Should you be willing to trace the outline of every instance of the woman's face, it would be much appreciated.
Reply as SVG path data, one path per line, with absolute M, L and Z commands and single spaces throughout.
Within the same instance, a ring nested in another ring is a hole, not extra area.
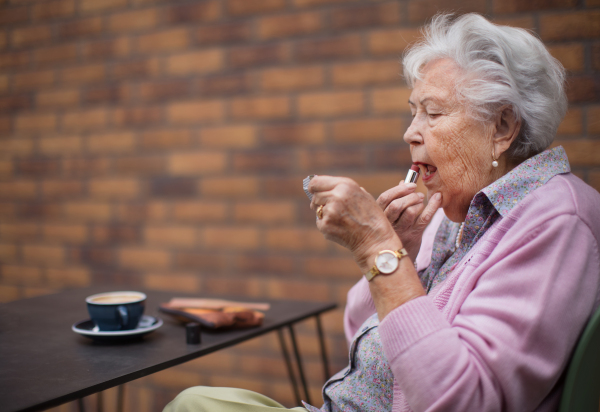
M 419 165 L 423 182 L 428 191 L 428 197 L 439 191 L 442 195 L 442 206 L 449 219 L 456 222 L 464 222 L 471 200 L 477 192 L 492 182 L 492 127 L 481 122 L 474 120 L 468 115 L 465 107 L 456 100 L 455 85 L 460 70 L 452 60 L 443 59 L 429 63 L 423 70 L 423 79 L 416 82 L 409 101 L 413 118 L 412 122 L 404 136 L 404 140 L 409 143 L 413 162 Z

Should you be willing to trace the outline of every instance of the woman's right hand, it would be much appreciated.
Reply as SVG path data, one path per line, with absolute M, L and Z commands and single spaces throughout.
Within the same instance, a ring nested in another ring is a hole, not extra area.
M 441 193 L 435 193 L 430 199 L 426 206 L 424 200 L 425 196 L 421 193 L 416 191 L 417 184 L 413 183 L 404 183 L 402 180 L 399 185 L 392 188 L 381 194 L 377 200 L 377 204 L 381 207 L 402 243 L 412 259 L 415 260 L 419 251 L 424 230 L 431 221 L 437 210 L 441 205 Z

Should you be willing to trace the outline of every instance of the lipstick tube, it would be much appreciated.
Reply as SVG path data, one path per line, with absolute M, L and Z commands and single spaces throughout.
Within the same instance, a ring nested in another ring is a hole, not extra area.
M 413 164 L 409 170 L 406 177 L 404 182 L 407 183 L 416 183 L 419 177 L 419 168 L 417 165 Z

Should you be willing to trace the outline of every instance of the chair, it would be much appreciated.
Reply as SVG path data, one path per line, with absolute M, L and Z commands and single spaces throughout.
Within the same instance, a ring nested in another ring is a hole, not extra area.
M 571 362 L 568 366 L 564 389 L 559 408 L 559 412 L 599 412 L 600 390 L 600 308 L 593 315 L 585 328 L 583 333 L 579 341 L 576 346 Z

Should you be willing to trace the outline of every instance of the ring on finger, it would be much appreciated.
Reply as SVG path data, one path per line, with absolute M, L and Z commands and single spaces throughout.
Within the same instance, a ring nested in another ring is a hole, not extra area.
M 323 211 L 324 205 L 320 205 L 317 209 L 316 214 L 318 219 L 322 219 L 323 217 Z

